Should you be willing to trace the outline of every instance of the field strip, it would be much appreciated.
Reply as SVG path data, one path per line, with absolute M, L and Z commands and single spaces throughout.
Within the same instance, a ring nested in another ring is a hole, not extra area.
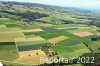
M 46 55 L 43 51 L 39 49 L 40 50 L 36 50 L 26 51 L 19 52 L 19 56 L 22 57 L 32 57 L 30 56 L 34 57 L 41 56 L 45 56 L 46 58 Z
M 36 29 L 24 30 L 20 30 L 23 32 L 36 32 L 45 31 L 43 30 L 39 28 L 40 29 Z
M 30 64 L 18 62 L 14 61 L 10 61 L 0 60 L 0 62 L 11 63 L 16 64 L 27 65 L 38 65 L 36 64 Z
M 39 28 L 40 29 L 36 29 L 24 30 L 17 30 L 5 31 L 0 32 L 1 33 L 11 33 L 22 32 L 36 32 L 45 31 L 43 30 Z
M 40 64 L 40 57 L 44 57 L 47 58 L 46 54 L 41 50 L 39 49 L 40 50 L 35 50 L 27 51 L 19 52 L 19 56 L 20 54 L 19 58 L 16 59 L 15 62 L 18 62 L 30 64 L 36 63 L 34 64 Z
M 100 36 L 100 33 L 95 34 L 99 36 Z
M 15 42 L 13 38 L 0 38 L 0 42 Z
M 0 32 L 1 33 L 17 33 L 22 31 L 20 30 L 15 30 L 17 31 L 12 30 L 14 31 L 4 31 Z
M 37 41 L 46 40 L 40 37 L 33 37 L 31 38 L 27 38 L 29 39 L 23 38 L 15 38 L 15 42 L 22 42 L 33 41 Z
M 55 44 L 59 42 L 68 38 L 70 38 L 65 36 L 61 36 L 59 37 L 58 37 L 48 40 L 50 43 Z
M 6 28 L 6 26 L 4 25 L 0 25 L 0 28 Z
M 81 37 L 93 35 L 93 33 L 89 32 L 77 32 L 79 33 L 75 33 L 73 34 Z
M 39 56 L 35 57 L 25 57 L 16 59 L 15 62 L 17 62 L 29 64 L 34 64 L 35 65 L 42 64 L 41 62 L 40 64 L 40 59 L 41 57 L 48 58 L 46 57 L 42 56 Z

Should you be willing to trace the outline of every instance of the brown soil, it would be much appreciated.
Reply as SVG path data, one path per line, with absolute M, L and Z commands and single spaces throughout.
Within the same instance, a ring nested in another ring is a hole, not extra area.
M 92 35 L 94 34 L 90 32 L 79 32 L 77 33 L 73 34 L 81 37 Z
M 59 37 L 58 37 L 48 40 L 50 43 L 55 44 L 59 42 L 68 38 L 70 38 L 65 36 L 61 36 Z

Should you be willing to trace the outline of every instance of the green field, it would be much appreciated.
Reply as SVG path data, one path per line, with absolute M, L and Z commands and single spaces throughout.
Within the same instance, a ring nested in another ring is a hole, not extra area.
M 14 42 L 0 42 L 0 60 L 11 61 L 12 61 L 18 58 L 18 52 L 16 46 Z M 7 49 L 7 50 L 6 51 L 6 49 Z

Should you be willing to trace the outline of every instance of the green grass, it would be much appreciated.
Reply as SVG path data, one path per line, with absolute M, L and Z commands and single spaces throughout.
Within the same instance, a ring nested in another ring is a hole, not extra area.
M 35 35 L 25 35 L 26 40 L 28 38 L 30 38 L 37 36 Z
M 46 43 L 50 43 L 48 41 L 44 40 L 40 41 L 36 41 L 26 42 L 16 42 L 17 46 L 25 46 L 32 45 L 36 45 Z
M 51 33 L 55 33 L 59 31 L 59 30 L 52 28 L 42 27 L 42 29 L 46 31 Z
M 55 38 L 61 36 L 63 36 L 59 33 L 50 33 L 52 34 L 42 35 L 41 37 L 47 40 L 50 39 Z
M 36 36 L 48 34 L 46 31 L 41 31 L 39 32 L 24 32 L 24 34 L 25 36 L 30 35 L 38 35 Z
M 16 46 L 14 43 L 7 43 L 3 42 L 5 43 L 0 43 L 0 60 L 11 61 L 16 60 L 14 59 L 18 58 L 18 54 Z M 5 45 L 4 46 L 4 44 L 5 44 Z M 13 45 L 12 46 L 12 44 L 13 44 Z
M 20 27 L 20 25 L 14 24 L 6 24 L 7 27 Z
M 62 32 L 60 33 L 71 38 L 73 38 L 81 41 L 85 44 L 89 44 L 93 42 L 92 41 L 88 39 L 77 36 L 67 32 Z
M 60 57 L 76 57 L 80 56 L 85 53 L 90 53 L 90 51 L 91 50 L 87 49 L 88 48 L 83 45 L 85 44 L 76 46 L 75 45 L 73 46 L 65 46 L 67 47 L 63 46 L 55 46 L 53 47 L 55 51 L 57 51 Z
M 57 43 L 57 45 L 70 46 L 78 44 L 81 44 L 82 42 L 76 39 L 70 38 L 65 40 L 64 40 Z
M 88 46 L 93 50 L 94 53 L 100 53 L 100 42 L 98 41 L 99 42 L 94 42 Z

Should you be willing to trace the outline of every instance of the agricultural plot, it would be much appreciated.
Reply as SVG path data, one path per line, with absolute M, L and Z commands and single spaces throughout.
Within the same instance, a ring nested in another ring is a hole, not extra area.
M 33 51 L 29 51 L 19 52 L 20 57 L 15 60 L 15 62 L 17 62 L 29 64 L 34 64 L 35 65 L 40 64 L 40 57 L 42 57 L 47 58 L 46 54 L 41 50 L 31 50 Z M 38 56 L 37 54 L 38 52 Z
M 20 31 L 13 31 L 15 32 L 11 31 L 11 35 L 12 35 L 14 39 L 19 38 L 25 38 L 24 33 Z
M 20 31 L 23 30 L 19 27 L 7 27 L 9 31 Z
M 76 57 L 80 56 L 85 53 L 89 53 L 92 52 L 88 49 L 87 48 L 87 47 L 83 45 L 85 44 L 80 45 L 82 44 L 78 45 L 68 46 L 61 46 L 57 45 L 59 46 L 54 46 L 55 51 L 57 51 L 58 52 L 60 57 Z
M 0 60 L 12 61 L 16 59 L 17 57 L 18 59 L 18 52 L 16 46 L 14 42 L 0 42 Z
M 78 30 L 78 28 L 59 28 L 60 31 L 65 31 L 74 30 Z
M 95 42 L 89 45 L 90 48 L 92 49 L 94 53 L 100 53 L 100 42 L 98 41 L 99 42 Z
M 34 35 L 39 36 L 43 35 L 48 34 L 48 33 L 44 31 L 39 31 L 41 32 L 24 32 L 24 34 L 25 36 L 30 35 Z
M 99 38 L 100 36 L 93 34 L 95 35 L 92 35 L 84 37 L 85 38 L 91 39 L 94 38 Z
M 49 33 L 51 34 L 42 35 L 41 37 L 47 40 L 54 38 L 61 36 L 63 36 L 59 33 Z
M 34 57 L 35 57 L 39 55 L 41 58 L 41 56 L 45 56 L 46 57 L 45 53 L 41 50 L 39 49 L 37 50 L 25 51 L 19 52 L 19 57 L 31 57 L 29 56 Z M 38 53 L 38 54 L 37 55 L 37 53 Z
M 53 33 L 59 32 L 59 30 L 52 28 L 42 27 L 42 29 L 48 32 Z
M 0 33 L 0 42 L 15 42 L 15 38 L 24 38 L 24 34 L 22 32 L 18 31 L 3 31 L 1 32 Z
M 80 33 L 75 33 L 75 35 L 82 37 L 93 35 L 92 33 L 88 32 L 78 32 Z
M 15 38 L 15 42 L 22 42 L 33 41 L 37 41 L 46 40 L 38 36 L 35 37 L 25 39 L 27 38 Z
M 89 32 L 95 34 L 99 32 L 97 30 L 99 30 L 99 28 L 94 26 L 77 26 L 76 28 L 79 28 L 77 30 L 67 30 L 67 32 L 72 33 L 72 34 L 79 33 L 79 32 Z M 91 28 L 93 29 L 91 30 Z M 72 27 L 73 28 L 73 27 Z M 75 27 L 74 27 L 75 28 Z
M 21 51 L 25 51 L 32 50 L 41 49 L 42 46 L 50 46 L 52 44 L 47 41 L 34 41 L 32 42 L 16 42 L 17 46 L 18 46 L 18 50 Z
M 0 42 L 14 42 L 13 36 L 10 34 L 12 33 L 0 32 Z
M 0 28 L 6 28 L 6 26 L 4 25 L 0 25 Z
M 68 32 L 59 32 L 61 33 L 57 33 L 61 35 L 61 34 L 65 36 L 79 40 L 85 43 L 86 44 L 92 43 L 92 41 L 88 39 L 77 36 L 72 34 Z
M 70 46 L 77 45 L 78 44 L 82 44 L 82 42 L 78 40 L 70 38 L 65 40 L 64 40 L 57 43 L 57 45 Z
M 43 56 L 47 58 L 49 56 L 47 55 L 46 55 L 45 51 L 43 51 L 42 52 L 41 47 L 48 46 L 50 46 L 54 48 L 52 49 L 58 53 L 58 55 L 56 56 L 63 57 L 77 57 L 82 55 L 86 53 L 90 53 L 91 52 L 90 49 L 92 49 L 95 53 L 100 51 L 99 50 L 98 43 L 92 44 L 91 45 L 92 41 L 91 42 L 90 38 L 97 37 L 98 37 L 99 33 L 96 32 L 96 35 L 90 31 L 87 30 L 91 28 L 86 27 L 86 30 L 83 25 L 80 29 L 79 26 L 81 25 L 71 24 L 73 25 L 54 25 L 53 27 L 49 26 L 49 27 L 47 26 L 43 27 L 45 26 L 39 27 L 39 26 L 34 28 L 30 27 L 25 27 L 15 24 L 7 24 L 5 25 L 1 25 L 0 30 L 1 31 L 0 34 L 0 47 L 4 47 L 1 52 L 2 54 L 0 54 L 0 55 L 0 59 L 6 60 L 10 58 L 11 56 L 9 55 L 11 55 L 15 56 L 11 58 L 11 60 L 15 60 L 15 62 L 19 62 L 31 64 L 34 63 L 38 64 L 39 63 L 39 59 L 42 55 L 43 58 Z M 84 45 L 86 44 L 91 48 L 89 49 Z M 4 58 L 2 57 L 1 57 L 4 54 L 4 56 L 9 56 Z M 9 50 L 3 50 L 6 49 L 7 49 L 10 48 Z M 8 54 L 4 52 L 9 52 Z M 78 27 L 76 27 L 77 25 Z M 24 28 L 26 29 L 23 29 Z M 17 55 L 14 55 L 15 54 Z M 36 61 L 33 61 L 34 60 Z
M 49 42 L 55 45 L 56 44 L 61 41 L 69 38 L 69 37 L 64 36 L 60 36 L 60 37 L 53 38 L 48 40 Z
M 40 32 L 45 31 L 39 28 L 36 29 L 27 29 L 29 30 L 25 29 L 27 30 L 22 30 L 22 32 Z
M 20 27 L 20 25 L 14 24 L 6 24 L 6 27 Z

